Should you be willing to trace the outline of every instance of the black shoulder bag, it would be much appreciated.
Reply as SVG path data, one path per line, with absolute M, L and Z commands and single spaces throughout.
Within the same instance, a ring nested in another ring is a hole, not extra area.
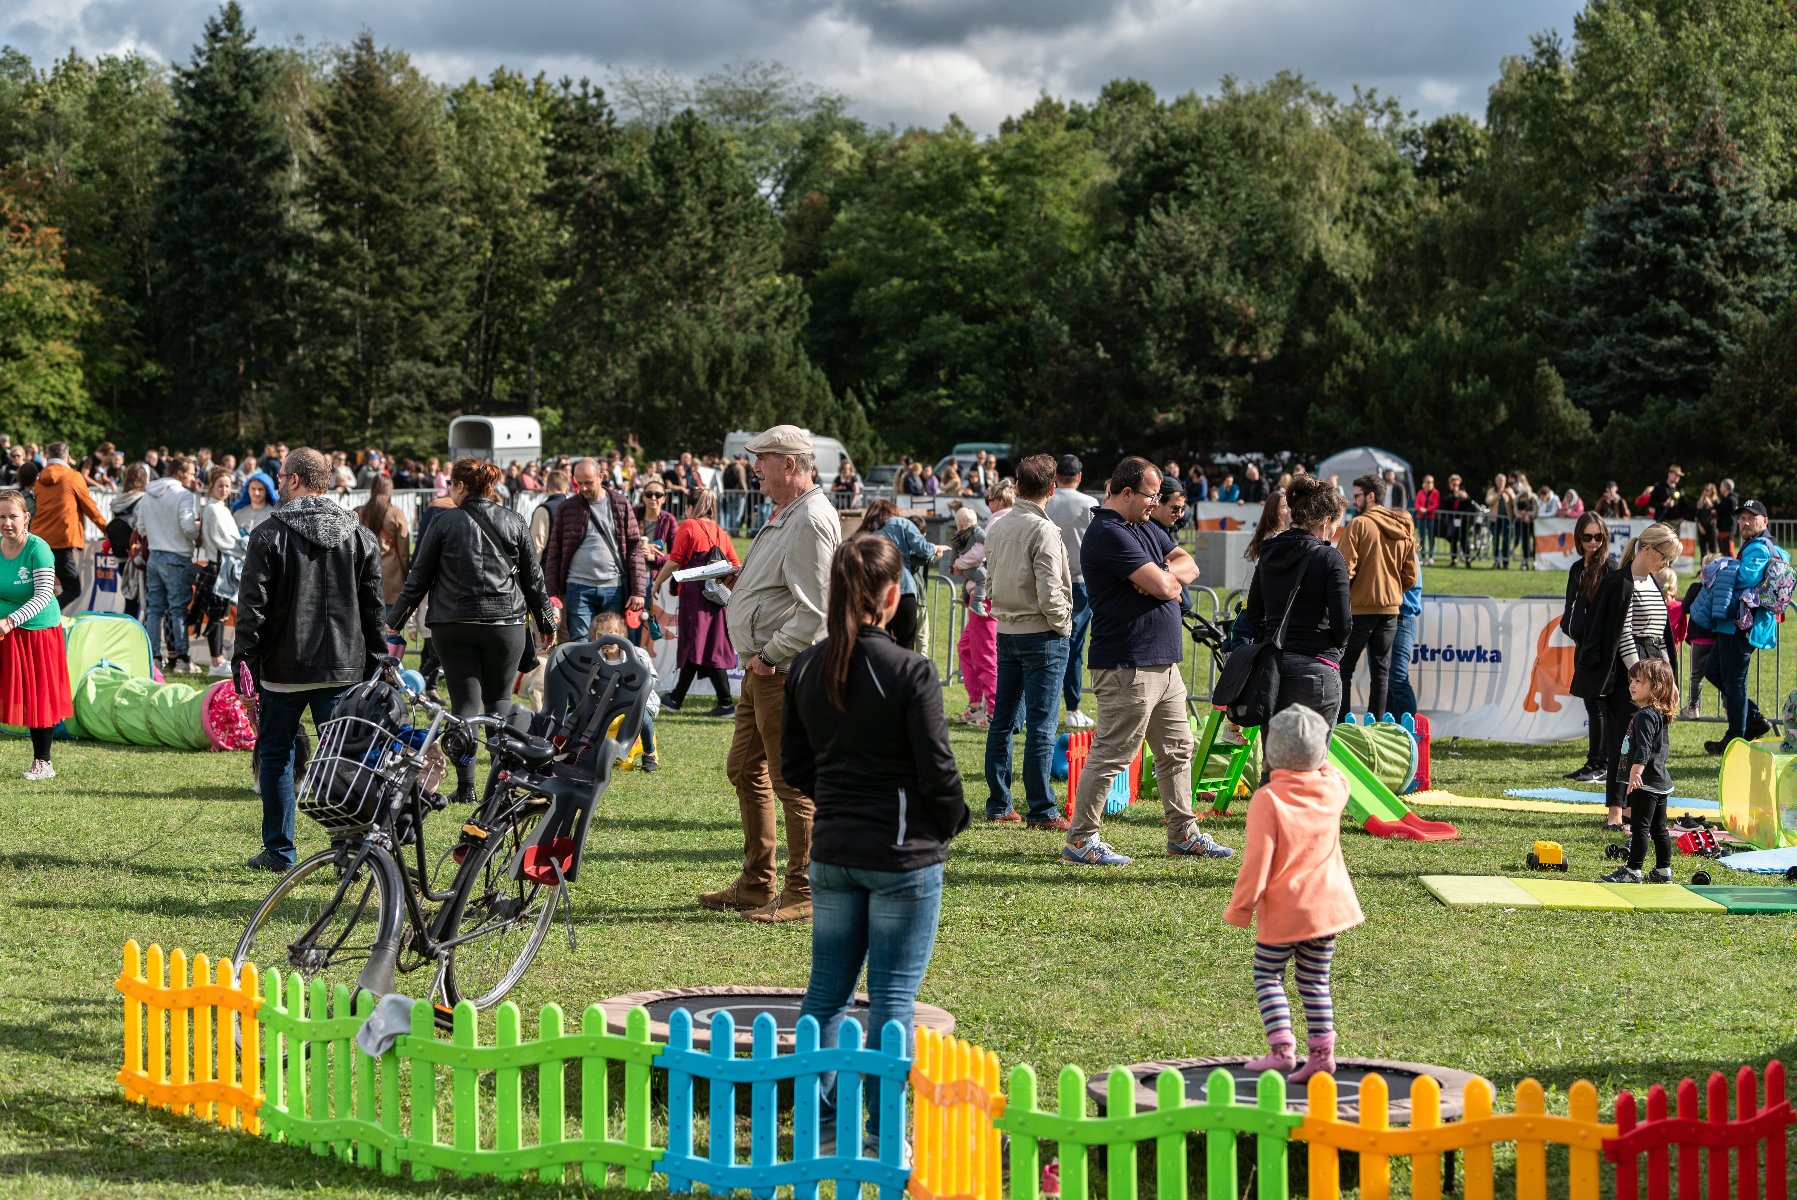
M 1297 595 L 1309 574 L 1309 565 L 1294 584 L 1275 635 L 1271 640 L 1243 645 L 1230 652 L 1213 689 L 1212 704 L 1224 707 L 1230 720 L 1243 728 L 1263 726 L 1275 711 L 1281 686 L 1281 655 L 1288 622 Z

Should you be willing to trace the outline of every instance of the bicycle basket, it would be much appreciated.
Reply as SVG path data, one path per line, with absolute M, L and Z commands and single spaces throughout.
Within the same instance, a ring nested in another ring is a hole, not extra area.
M 337 706 L 338 715 L 325 722 L 296 796 L 296 808 L 334 835 L 354 834 L 373 826 L 403 784 L 398 768 L 412 753 L 402 727 L 405 716 L 404 703 L 388 688 L 378 684 L 364 684 L 346 694 Z

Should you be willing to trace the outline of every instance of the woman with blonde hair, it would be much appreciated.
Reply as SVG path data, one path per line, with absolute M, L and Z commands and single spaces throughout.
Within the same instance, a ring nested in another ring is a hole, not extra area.
M 1678 660 L 1666 598 L 1656 575 L 1677 560 L 1683 548 L 1676 532 L 1664 523 L 1651 524 L 1627 544 L 1618 569 L 1607 574 L 1595 592 L 1579 639 L 1571 691 L 1582 699 L 1601 698 L 1606 708 L 1604 758 L 1608 811 L 1605 829 L 1622 831 L 1628 778 L 1622 764 L 1622 743 L 1634 709 L 1627 683 L 1629 670 L 1645 658 L 1670 662 L 1675 680 L 1678 674 Z

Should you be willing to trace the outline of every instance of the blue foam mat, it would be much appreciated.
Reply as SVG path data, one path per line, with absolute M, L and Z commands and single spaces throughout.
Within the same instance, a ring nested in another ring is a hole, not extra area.
M 1729 855 L 1717 860 L 1724 866 L 1741 871 L 1782 876 L 1789 867 L 1797 866 L 1797 846 L 1774 849 L 1749 851 Z
M 1606 795 L 1603 791 L 1593 792 L 1564 787 L 1506 789 L 1505 794 L 1514 797 L 1603 805 L 1606 801 Z M 1720 802 L 1692 797 L 1668 796 L 1669 805 L 1695 809 L 1720 811 Z

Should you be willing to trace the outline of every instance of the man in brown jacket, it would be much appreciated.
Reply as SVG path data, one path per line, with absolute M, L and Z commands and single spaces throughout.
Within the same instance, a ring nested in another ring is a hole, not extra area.
M 566 610 L 562 623 L 569 640 L 584 640 L 592 617 L 602 612 L 623 612 L 645 608 L 646 564 L 640 526 L 633 509 L 619 492 L 605 488 L 599 463 L 590 457 L 577 461 L 572 474 L 579 494 L 559 504 L 544 555 L 545 583 L 553 604 Z
M 102 528 L 107 522 L 92 498 L 85 477 L 68 462 L 68 445 L 59 442 L 48 445 L 46 452 L 47 464 L 38 476 L 35 487 L 36 508 L 31 531 L 42 538 L 52 550 L 57 584 L 58 603 L 65 609 L 80 599 L 81 587 L 80 553 L 85 549 L 84 518 Z
M 1367 709 L 1377 715 L 1386 711 L 1392 652 L 1403 593 L 1417 581 L 1418 571 L 1414 528 L 1408 512 L 1382 505 L 1383 484 L 1377 475 L 1368 474 L 1355 480 L 1352 501 L 1359 514 L 1344 527 L 1339 546 L 1348 569 L 1353 623 L 1342 667 L 1342 707 L 1337 719 L 1345 718 L 1351 707 L 1352 679 L 1362 651 L 1368 649 L 1371 680 Z

